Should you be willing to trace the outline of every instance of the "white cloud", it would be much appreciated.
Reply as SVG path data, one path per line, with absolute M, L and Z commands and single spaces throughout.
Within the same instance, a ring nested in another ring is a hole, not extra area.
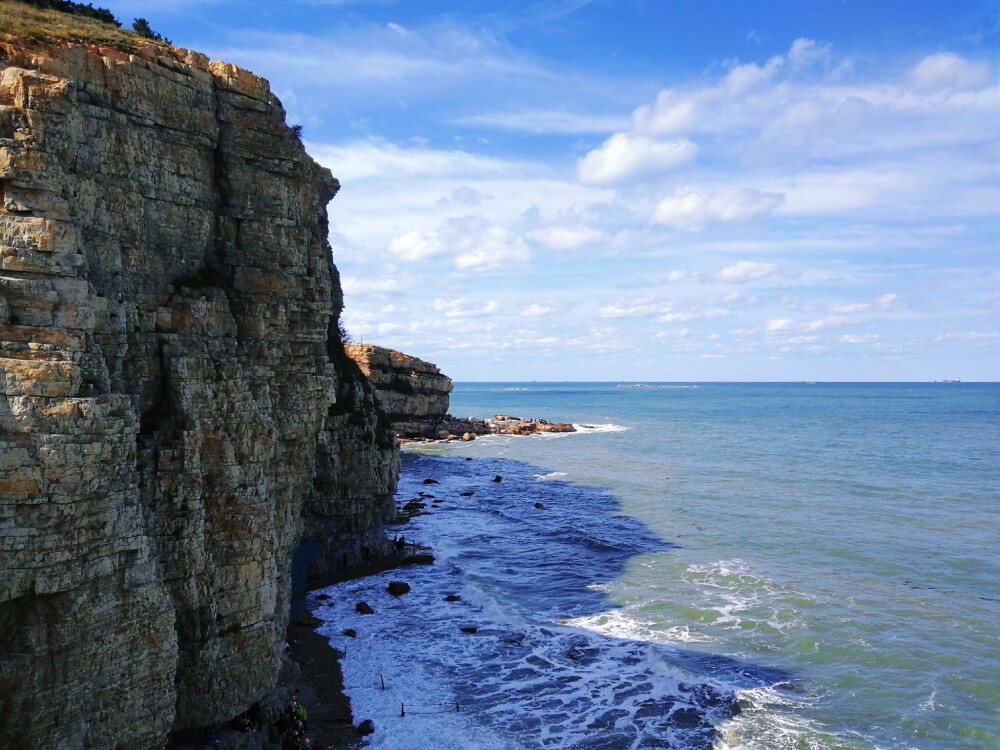
M 482 216 L 465 216 L 446 219 L 436 230 L 429 231 L 411 230 L 390 240 L 388 250 L 392 256 L 408 262 L 419 262 L 445 256 L 452 258 L 455 267 L 464 270 L 484 270 L 522 265 L 528 261 L 529 253 L 527 246 L 521 238 L 505 228 L 492 225 Z
M 762 279 L 776 274 L 780 271 L 775 263 L 768 263 L 745 261 L 741 261 L 733 265 L 723 268 L 716 276 L 717 280 L 733 283 L 744 283 Z
M 598 311 L 598 315 L 602 318 L 624 318 L 647 317 L 661 314 L 669 311 L 671 304 L 649 298 L 639 298 L 625 301 L 621 301 L 602 306 Z
M 765 331 L 769 334 L 810 332 L 856 324 L 856 319 L 844 316 L 829 316 L 825 318 L 809 321 L 800 322 L 787 318 L 768 320 L 765 326 Z
M 510 231 L 501 227 L 492 226 L 477 234 L 455 240 L 455 244 L 460 250 L 455 260 L 456 266 L 461 269 L 472 270 L 484 270 L 504 268 L 514 265 L 522 265 L 528 261 L 529 251 L 523 240 Z
M 555 250 L 573 250 L 585 246 L 608 242 L 610 238 L 605 232 L 593 228 L 581 226 L 574 226 L 570 227 L 550 227 L 532 231 L 527 236 Z
M 712 223 L 744 221 L 768 214 L 783 202 L 784 195 L 743 188 L 724 188 L 708 194 L 691 191 L 677 194 L 659 201 L 651 219 L 656 223 L 664 224 L 688 231 L 697 231 Z
M 417 230 L 412 230 L 391 240 L 389 246 L 389 252 L 394 256 L 402 260 L 410 262 L 416 262 L 443 255 L 446 251 L 441 242 L 439 236 L 436 232 L 421 232 Z
M 701 310 L 674 311 L 663 314 L 657 318 L 657 322 L 666 324 L 685 323 L 700 321 L 710 321 L 730 317 L 733 313 L 729 310 L 722 308 L 710 308 Z
M 639 135 L 617 132 L 600 147 L 590 152 L 577 162 L 577 173 L 580 181 L 586 184 L 606 185 L 637 180 L 663 174 L 689 164 L 695 157 L 698 148 L 691 141 L 683 140 L 661 142 Z
M 795 67 L 799 68 L 811 65 L 821 60 L 828 60 L 831 56 L 831 48 L 829 44 L 819 44 L 813 40 L 802 38 L 798 38 L 793 43 L 787 55 L 788 61 Z
M 534 319 L 550 317 L 555 311 L 555 307 L 543 305 L 536 303 L 531 303 L 521 310 L 520 314 L 522 317 Z
M 669 272 L 664 278 L 664 283 L 678 283 L 689 279 L 694 278 L 694 274 L 687 270 L 680 269 Z
M 405 176 L 461 177 L 471 175 L 498 175 L 509 172 L 518 164 L 457 150 L 449 151 L 424 148 L 407 148 L 378 139 L 357 141 L 342 145 L 310 144 L 310 155 L 323 165 L 329 167 L 342 183 L 373 178 L 398 178 Z
M 989 342 L 1000 338 L 1000 333 L 996 332 L 980 332 L 971 331 L 967 332 L 951 332 L 937 336 L 933 341 L 938 342 L 957 341 L 964 342 Z
M 472 300 L 464 298 L 446 300 L 438 298 L 431 303 L 431 308 L 449 318 L 474 318 L 493 316 L 500 310 L 500 304 L 493 300 Z
M 910 75 L 912 83 L 917 89 L 928 90 L 946 88 L 965 90 L 981 87 L 990 83 L 990 73 L 987 65 L 968 61 L 952 53 L 940 53 L 926 57 L 911 70 Z
M 846 334 L 839 337 L 838 339 L 841 343 L 854 344 L 872 344 L 880 342 L 880 336 L 876 334 L 866 334 L 862 335 L 850 334 Z

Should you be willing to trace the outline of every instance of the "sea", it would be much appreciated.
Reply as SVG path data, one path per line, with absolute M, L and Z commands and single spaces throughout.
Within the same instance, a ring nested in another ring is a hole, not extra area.
M 405 750 L 561 748 L 713 750 L 1000 749 L 1000 383 L 456 383 L 449 410 L 455 417 L 509 415 L 576 424 L 576 433 L 481 437 L 475 440 L 405 447 L 397 501 L 422 503 L 420 514 L 390 532 L 433 551 L 434 565 L 408 567 L 310 592 L 311 605 L 333 647 L 343 652 L 342 669 L 356 722 L 373 721 L 368 747 Z M 406 581 L 411 591 L 396 597 L 386 591 L 389 581 Z M 354 609 L 363 600 L 375 611 L 365 616 Z

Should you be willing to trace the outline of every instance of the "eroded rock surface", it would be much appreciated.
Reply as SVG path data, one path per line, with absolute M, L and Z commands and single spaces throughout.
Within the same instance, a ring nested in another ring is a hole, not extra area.
M 327 241 L 326 205 L 339 188 L 335 179 L 306 155 L 264 79 L 193 52 L 152 46 L 133 54 L 105 47 L 0 38 L 0 634 L 0 747 L 162 748 L 170 731 L 223 721 L 270 697 L 281 668 L 296 549 L 309 566 L 341 567 L 389 550 L 380 525 L 392 515 L 398 459 L 392 433 L 363 377 L 343 352 L 336 325 L 343 299 Z
M 442 420 L 446 419 L 453 385 L 450 378 L 442 374 L 437 366 L 427 361 L 386 348 L 368 344 L 348 343 L 345 347 L 347 354 L 355 360 L 375 390 L 378 398 L 399 436 L 407 438 L 420 437 L 437 438 Z

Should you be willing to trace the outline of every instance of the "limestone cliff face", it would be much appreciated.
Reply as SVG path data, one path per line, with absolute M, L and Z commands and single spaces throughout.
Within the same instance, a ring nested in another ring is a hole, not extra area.
M 264 79 L 196 53 L 151 46 L 132 54 L 109 48 L 0 38 L 0 634 L 0 747 L 162 748 L 169 731 L 228 719 L 271 693 L 279 671 L 290 600 L 292 557 L 305 539 L 309 563 L 326 568 L 355 563 L 364 548 L 381 550 L 381 523 L 392 515 L 398 457 L 391 432 L 358 368 L 345 357 L 336 331 L 342 296 L 327 242 L 326 204 L 339 188 L 334 178 L 306 155 Z
M 420 437 L 437 438 L 442 420 L 447 416 L 451 392 L 453 388 L 451 379 L 441 373 L 436 365 L 391 349 L 367 344 L 348 343 L 344 346 L 348 355 L 357 362 L 360 368 L 376 391 L 379 400 L 392 422 L 394 428 L 401 437 Z

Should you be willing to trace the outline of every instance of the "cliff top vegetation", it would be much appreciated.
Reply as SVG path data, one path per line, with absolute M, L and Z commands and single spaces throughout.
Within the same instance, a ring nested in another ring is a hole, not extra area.
M 101 44 L 131 52 L 150 44 L 170 45 L 170 41 L 152 31 L 145 19 L 135 19 L 134 30 L 124 29 L 111 12 L 104 9 L 65 0 L 29 0 L 22 2 L 15 0 L 0 0 L 0 35 L 54 41 Z

